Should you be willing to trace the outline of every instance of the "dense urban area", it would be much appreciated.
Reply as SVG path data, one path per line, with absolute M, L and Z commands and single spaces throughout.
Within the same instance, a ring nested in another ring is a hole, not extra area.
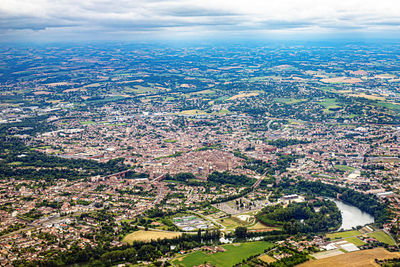
M 279 43 L 179 46 L 116 43 L 75 45 L 0 46 L 0 266 L 7 266 L 125 266 L 338 266 L 351 259 L 364 266 L 398 266 L 400 257 L 398 245 L 400 238 L 400 45 L 391 43 Z

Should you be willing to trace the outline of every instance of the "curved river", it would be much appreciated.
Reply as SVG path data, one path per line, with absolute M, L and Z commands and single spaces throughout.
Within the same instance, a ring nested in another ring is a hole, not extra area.
M 342 216 L 342 224 L 339 229 L 348 230 L 352 229 L 354 227 L 367 225 L 366 224 L 374 223 L 374 217 L 367 213 L 362 211 L 358 208 L 354 206 L 349 205 L 341 201 L 334 199 L 328 198 L 331 200 L 335 203 L 341 212 Z

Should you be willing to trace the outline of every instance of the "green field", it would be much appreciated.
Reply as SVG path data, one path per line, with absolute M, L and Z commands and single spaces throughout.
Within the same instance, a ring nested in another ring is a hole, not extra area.
M 231 113 L 229 112 L 231 111 L 225 109 L 223 110 L 218 111 L 218 113 L 216 114 L 220 115 L 223 115 Z
M 340 108 L 340 107 L 336 101 L 336 100 L 334 97 L 333 99 L 329 98 L 328 99 L 324 99 L 324 101 L 317 103 L 321 105 L 325 108 L 324 111 L 324 112 L 328 113 L 332 112 L 331 109 L 335 109 Z
M 394 242 L 391 237 L 384 232 L 382 231 L 377 231 L 379 232 L 375 232 L 367 234 L 370 237 L 374 238 L 383 243 L 390 245 L 394 245 Z
M 349 237 L 351 238 L 346 238 L 345 240 L 351 243 L 352 243 L 357 246 L 361 246 L 365 244 L 366 243 L 356 237 Z
M 184 96 L 186 96 L 190 97 L 188 96 L 199 95 L 206 95 L 215 94 L 216 92 L 212 90 L 208 89 L 200 91 L 184 94 L 186 95 Z
M 178 258 L 172 261 L 172 263 L 178 266 L 180 265 L 185 266 L 193 266 L 202 264 L 206 262 L 210 263 L 215 266 L 225 266 L 230 267 L 252 255 L 255 255 L 263 252 L 264 250 L 273 246 L 271 243 L 263 241 L 259 241 L 257 242 L 253 242 L 237 244 L 231 244 L 222 246 L 226 251 L 213 254 L 208 254 L 201 251 L 197 251 L 184 256 Z
M 395 103 L 385 102 L 381 101 L 377 103 L 377 105 L 383 107 L 393 110 L 397 111 L 400 110 L 400 105 Z
M 354 236 L 358 236 L 362 234 L 360 231 L 356 230 L 352 230 L 350 231 L 341 232 L 331 233 L 327 234 L 326 237 L 333 239 L 337 239 L 346 238 Z
M 230 217 L 232 218 L 226 217 L 225 218 L 217 220 L 220 224 L 224 225 L 226 228 L 233 229 L 239 226 L 246 226 L 247 224 L 246 222 L 242 221 L 235 217 Z
M 95 124 L 95 122 L 88 120 L 90 121 L 81 121 L 80 124 L 83 125 L 90 125 Z
M 354 171 L 355 169 L 355 168 L 350 166 L 344 165 L 334 165 L 335 168 L 343 171 Z
M 155 88 L 149 87 L 145 87 L 140 85 L 136 85 L 134 89 L 130 90 L 138 94 L 144 94 L 157 93 L 159 90 Z

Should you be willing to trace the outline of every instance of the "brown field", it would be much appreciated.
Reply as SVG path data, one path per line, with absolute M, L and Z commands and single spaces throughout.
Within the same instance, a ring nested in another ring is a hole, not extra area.
M 91 84 L 90 84 L 83 86 L 83 88 L 98 87 L 102 85 L 99 83 L 93 83 Z
M 134 241 L 143 241 L 147 242 L 152 240 L 161 239 L 166 239 L 178 237 L 182 234 L 178 232 L 174 232 L 154 231 L 150 231 L 152 230 L 147 231 L 143 230 L 139 230 L 125 236 L 123 240 L 122 241 L 127 243 L 131 243 Z
M 382 79 L 386 79 L 395 78 L 397 77 L 395 75 L 387 74 L 378 74 L 380 75 L 375 75 L 374 78 Z
M 44 91 L 36 91 L 35 90 L 34 95 L 45 95 L 52 94 L 52 92 Z
M 371 249 L 347 253 L 327 258 L 311 261 L 309 261 L 297 266 L 306 267 L 335 267 L 339 266 L 344 267 L 348 266 L 351 267 L 357 267 L 380 266 L 375 263 L 375 259 L 386 259 L 400 257 L 400 252 L 390 252 L 383 248 L 377 248 Z
M 271 263 L 276 261 L 276 259 L 270 256 L 266 255 L 261 255 L 263 256 L 258 257 L 259 259 L 269 264 L 270 263 Z
M 268 226 L 263 224 L 259 222 L 256 223 L 256 224 L 248 228 L 250 231 L 255 230 L 264 230 L 266 231 L 279 230 L 279 228 Z
M 358 78 L 341 77 L 337 77 L 335 78 L 329 78 L 321 79 L 321 82 L 328 83 L 348 83 L 352 84 L 354 83 L 358 83 L 362 82 L 362 80 Z
M 361 93 L 357 94 L 349 94 L 349 96 L 358 97 L 360 97 L 372 100 L 385 100 L 385 98 L 381 96 L 377 95 L 373 94 L 375 95 L 368 95 L 364 93 Z
M 254 96 L 260 95 L 259 94 L 258 92 L 252 92 L 250 93 L 244 93 L 233 96 L 226 100 L 234 100 L 238 99 L 243 98 Z
M 59 86 L 68 85 L 72 85 L 75 83 L 65 82 L 55 82 L 53 83 L 49 83 L 45 85 L 50 86 Z

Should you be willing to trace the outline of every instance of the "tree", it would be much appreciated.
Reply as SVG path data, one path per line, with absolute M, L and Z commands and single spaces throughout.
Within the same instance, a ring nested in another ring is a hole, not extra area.
M 237 227 L 235 230 L 235 236 L 238 238 L 246 238 L 247 234 L 247 228 L 245 227 Z

